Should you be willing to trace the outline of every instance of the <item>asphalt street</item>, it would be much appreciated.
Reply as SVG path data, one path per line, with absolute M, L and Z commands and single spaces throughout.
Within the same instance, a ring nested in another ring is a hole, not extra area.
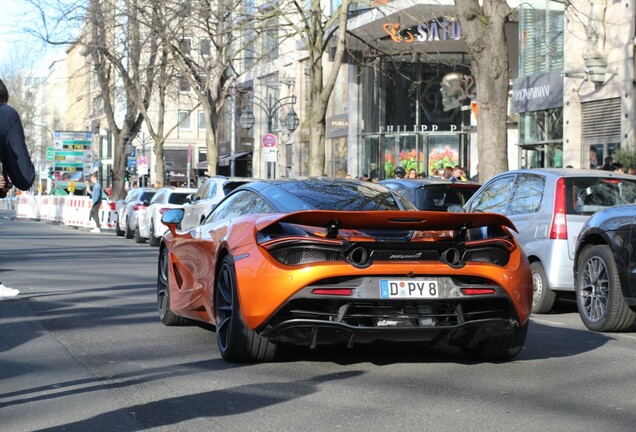
M 526 347 L 515 360 L 504 364 L 467 362 L 458 350 L 407 345 L 360 345 L 351 350 L 340 347 L 288 350 L 272 364 L 234 365 L 223 362 L 218 353 L 213 330 L 204 326 L 166 327 L 158 321 L 155 289 L 157 249 L 105 232 L 99 234 L 36 221 L 14 220 L 10 211 L 0 211 L 0 281 L 21 291 L 18 298 L 0 301 L 0 431 L 300 431 L 566 431 L 633 431 L 636 420 L 636 333 L 602 334 L 586 331 L 572 303 L 562 303 L 554 314 L 533 316 Z

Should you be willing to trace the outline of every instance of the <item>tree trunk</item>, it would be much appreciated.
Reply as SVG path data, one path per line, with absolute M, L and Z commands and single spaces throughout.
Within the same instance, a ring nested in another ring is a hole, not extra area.
M 505 25 L 512 11 L 505 0 L 484 0 L 482 9 L 477 0 L 455 0 L 463 36 L 467 46 L 467 50 L 472 59 L 472 72 L 475 79 L 478 110 L 477 119 L 477 148 L 480 165 L 480 181 L 484 182 L 497 174 L 508 170 L 507 143 L 507 110 L 510 73 L 509 68 L 507 43 L 504 30 Z

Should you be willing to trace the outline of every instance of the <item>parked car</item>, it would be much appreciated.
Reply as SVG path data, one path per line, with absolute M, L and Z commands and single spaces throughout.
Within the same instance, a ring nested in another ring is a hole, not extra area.
M 226 195 L 238 187 L 246 183 L 255 180 L 248 178 L 230 178 L 218 175 L 210 178 L 200 185 L 197 191 L 188 199 L 184 205 L 185 214 L 182 223 L 182 229 L 188 229 L 199 225 L 217 203 Z
M 185 210 L 169 209 L 162 216 L 170 231 L 161 239 L 157 291 L 160 320 L 167 325 L 183 325 L 194 319 L 215 325 L 218 347 L 223 358 L 231 362 L 258 362 L 273 359 L 278 344 L 297 344 L 312 347 L 344 341 L 347 345 L 385 341 L 459 346 L 467 357 L 482 360 L 508 360 L 519 353 L 526 339 L 532 298 L 532 283 L 529 263 L 510 231 L 512 223 L 502 215 L 419 211 L 403 197 L 376 183 L 321 178 L 300 180 L 259 181 L 243 185 L 218 204 L 201 225 L 184 232 L 177 230 Z
M 184 188 L 164 187 L 156 192 L 149 204 L 142 217 L 139 217 L 134 232 L 134 238 L 137 243 L 142 243 L 149 239 L 150 246 L 158 246 L 160 237 L 164 234 L 167 228 L 161 221 L 161 213 L 163 209 L 182 207 L 188 196 L 196 192 L 195 188 Z
M 119 236 L 124 236 L 129 239 L 133 238 L 138 221 L 156 192 L 157 189 L 141 187 L 129 190 L 125 200 L 116 207 L 118 207 L 115 225 L 115 233 Z
M 437 178 L 427 178 L 425 179 L 392 179 L 380 181 L 380 183 L 397 192 L 404 196 L 420 210 L 442 211 L 446 211 L 449 206 L 454 204 L 459 205 L 464 205 L 468 200 L 479 188 L 481 184 L 470 182 L 453 181 Z
M 494 212 L 506 215 L 515 225 L 518 231 L 517 238 L 531 263 L 534 289 L 532 312 L 537 313 L 547 313 L 552 310 L 558 295 L 574 295 L 573 262 L 577 238 L 584 224 L 594 212 L 612 206 L 636 202 L 636 177 L 601 170 L 563 169 L 533 169 L 504 172 L 492 178 L 475 193 L 464 207 L 467 212 Z
M 595 213 L 584 226 L 578 238 L 574 260 L 574 273 L 578 310 L 583 322 L 588 329 L 596 331 L 623 331 L 629 329 L 636 320 L 636 252 L 636 204 L 612 207 Z

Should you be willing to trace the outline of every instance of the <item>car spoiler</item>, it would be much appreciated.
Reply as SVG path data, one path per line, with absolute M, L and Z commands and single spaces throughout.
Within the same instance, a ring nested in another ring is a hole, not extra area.
M 397 210 L 379 211 L 341 211 L 319 210 L 307 210 L 284 214 L 273 214 L 257 219 L 255 226 L 258 231 L 262 231 L 268 227 L 277 223 L 288 223 L 329 228 L 333 226 L 339 229 L 417 230 L 422 231 L 449 230 L 495 226 L 504 226 L 518 232 L 513 223 L 505 216 L 494 213 L 464 213 L 425 211 L 401 211 Z

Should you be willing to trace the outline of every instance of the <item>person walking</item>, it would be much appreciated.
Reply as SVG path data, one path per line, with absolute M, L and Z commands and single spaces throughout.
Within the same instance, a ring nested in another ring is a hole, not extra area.
M 9 92 L 3 81 L 0 78 L 0 160 L 2 167 L 0 174 L 0 195 L 6 195 L 8 188 L 11 184 L 22 190 L 28 190 L 33 184 L 35 177 L 35 170 L 27 149 L 22 123 L 19 115 L 15 109 L 8 104 L 9 98 Z M 0 281 L 0 300 L 17 296 L 20 291 L 6 286 Z
M 93 174 L 91 177 L 91 187 L 92 205 L 89 218 L 95 220 L 96 227 L 91 230 L 91 232 L 96 233 L 101 232 L 101 226 L 99 218 L 99 210 L 101 206 L 102 200 L 102 191 L 101 184 L 99 183 L 97 174 Z

